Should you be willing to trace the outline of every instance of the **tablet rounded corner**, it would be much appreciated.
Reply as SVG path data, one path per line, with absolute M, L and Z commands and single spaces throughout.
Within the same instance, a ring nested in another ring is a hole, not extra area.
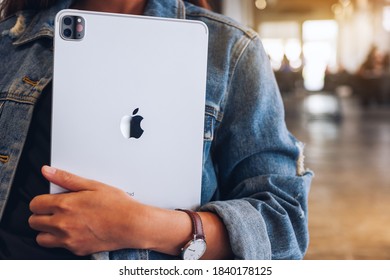
M 205 25 L 207 24 L 201 21 L 199 21 L 199 24 L 204 28 L 205 32 L 205 33 L 208 37 L 209 33 L 209 30 L 207 25 Z

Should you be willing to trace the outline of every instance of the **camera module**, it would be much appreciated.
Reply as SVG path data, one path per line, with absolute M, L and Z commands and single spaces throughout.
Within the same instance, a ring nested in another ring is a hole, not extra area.
M 85 21 L 83 17 L 75 15 L 66 15 L 61 19 L 60 23 L 61 27 L 60 26 L 61 37 L 65 40 L 78 41 L 83 39 L 85 35 Z

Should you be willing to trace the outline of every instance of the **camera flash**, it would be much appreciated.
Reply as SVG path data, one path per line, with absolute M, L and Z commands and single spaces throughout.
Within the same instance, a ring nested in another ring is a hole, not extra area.
M 83 32 L 84 28 L 82 24 L 77 24 L 76 27 L 76 31 L 79 33 Z

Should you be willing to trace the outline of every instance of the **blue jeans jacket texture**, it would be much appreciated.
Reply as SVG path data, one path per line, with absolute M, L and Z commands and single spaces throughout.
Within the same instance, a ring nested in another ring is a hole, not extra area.
M 219 215 L 227 229 L 235 259 L 302 259 L 307 249 L 309 240 L 308 229 L 308 195 L 313 173 L 303 167 L 303 145 L 289 133 L 285 125 L 283 103 L 268 58 L 256 33 L 226 17 L 192 5 L 182 0 L 149 0 L 144 15 L 197 20 L 203 21 L 209 28 L 209 47 L 203 161 L 202 198 L 200 211 L 210 211 Z M 45 11 L 24 11 L 0 21 L 0 218 L 3 213 L 26 137 L 35 104 L 43 90 L 52 81 L 53 69 L 53 45 L 54 17 L 59 10 L 70 7 L 73 0 L 61 0 Z M 149 250 L 127 249 L 110 252 L 103 252 L 92 255 L 93 259 L 173 259 L 177 258 Z

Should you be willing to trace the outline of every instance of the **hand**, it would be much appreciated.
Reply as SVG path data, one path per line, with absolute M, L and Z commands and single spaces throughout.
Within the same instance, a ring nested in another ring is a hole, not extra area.
M 62 194 L 46 194 L 35 197 L 30 204 L 30 208 L 33 213 L 29 220 L 30 227 L 40 232 L 37 237 L 38 244 L 45 247 L 61 247 L 66 248 L 77 255 L 86 255 L 102 251 L 107 251 L 125 248 L 141 248 L 148 245 L 143 242 L 146 236 L 144 230 L 146 230 L 143 214 L 148 214 L 151 208 L 139 203 L 122 190 L 94 181 L 82 178 L 64 171 L 44 166 L 42 172 L 46 179 L 70 191 Z
M 29 220 L 30 226 L 40 232 L 37 237 L 38 244 L 45 247 L 63 247 L 81 256 L 99 252 L 128 248 L 149 249 L 172 255 L 179 255 L 181 249 L 186 242 L 192 238 L 192 224 L 187 214 L 180 211 L 168 210 L 145 205 L 138 202 L 121 190 L 96 181 L 86 179 L 52 167 L 44 166 L 41 173 L 51 182 L 68 190 L 68 193 L 56 194 L 46 194 L 35 197 L 30 204 L 30 208 L 33 213 Z M 228 237 L 225 227 L 219 217 L 212 213 L 200 212 L 208 242 L 208 249 L 204 257 L 218 259 L 226 258 L 231 255 Z

